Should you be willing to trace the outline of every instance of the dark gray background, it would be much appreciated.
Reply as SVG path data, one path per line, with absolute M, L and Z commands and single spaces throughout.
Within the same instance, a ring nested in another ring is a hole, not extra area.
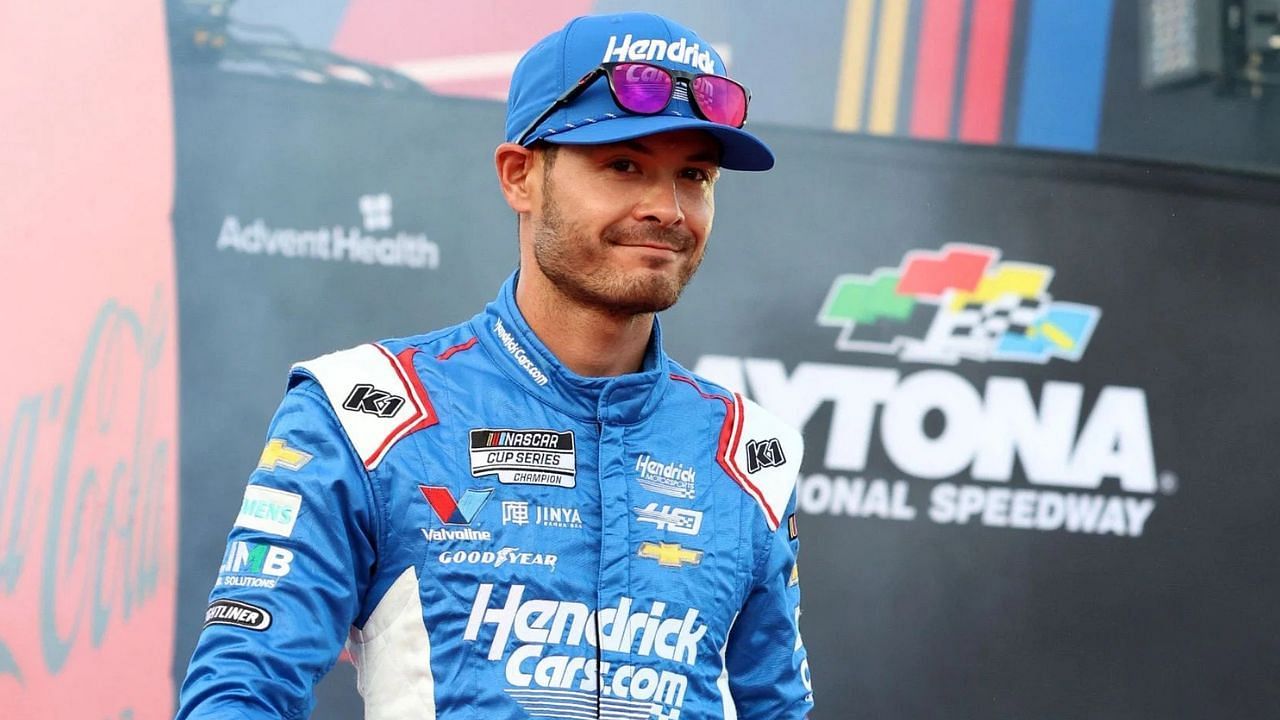
M 830 517 L 801 517 L 805 623 L 818 705 L 815 718 L 1056 718 L 1273 717 L 1280 712 L 1280 627 L 1276 477 L 1279 391 L 1271 374 L 1280 351 L 1274 316 L 1280 184 L 1264 179 L 1056 155 L 890 141 L 759 126 L 781 160 L 771 174 L 727 174 L 719 186 L 717 221 L 708 260 L 681 304 L 664 317 L 669 352 L 691 367 L 704 353 L 876 366 L 896 361 L 836 351 L 835 331 L 813 321 L 835 275 L 898 265 L 906 251 L 966 241 L 999 247 L 1007 258 L 1054 266 L 1054 297 L 1102 307 L 1103 317 L 1082 362 L 962 364 L 951 369 L 980 386 L 991 375 L 1026 377 L 1034 394 L 1049 379 L 1084 383 L 1088 405 L 1104 385 L 1138 386 L 1147 392 L 1158 470 L 1174 470 L 1182 481 L 1176 494 L 1161 497 L 1142 538 L 1121 538 Z M 174 69 L 178 169 L 175 211 L 181 342 L 181 556 L 175 674 L 181 679 L 236 509 L 291 362 L 375 338 L 416 333 L 465 319 L 489 299 L 516 262 L 515 220 L 499 196 L 490 158 L 502 127 L 502 105 L 403 92 L 313 86 L 177 64 Z M 225 216 L 281 227 L 360 226 L 357 197 L 383 191 L 394 196 L 394 231 L 423 232 L 442 249 L 439 270 L 413 270 L 219 252 L 214 247 Z M 360 717 L 349 665 L 342 663 L 322 686 L 317 719 Z M 806 471 L 820 471 L 830 408 L 808 422 Z M 896 474 L 874 442 L 868 477 Z

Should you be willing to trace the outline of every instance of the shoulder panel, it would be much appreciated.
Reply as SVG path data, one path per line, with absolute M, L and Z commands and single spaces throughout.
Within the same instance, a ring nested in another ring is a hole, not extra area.
M 345 432 L 368 470 L 374 470 L 395 443 L 412 433 L 436 424 L 438 418 L 413 364 L 416 348 L 410 347 L 395 355 L 381 344 L 369 343 L 295 364 L 291 372 L 310 376 L 321 385 Z
M 771 531 L 776 531 L 794 489 L 803 454 L 803 440 L 801 434 L 756 403 L 734 392 L 721 434 L 720 447 L 717 459 L 722 468 L 759 504 Z

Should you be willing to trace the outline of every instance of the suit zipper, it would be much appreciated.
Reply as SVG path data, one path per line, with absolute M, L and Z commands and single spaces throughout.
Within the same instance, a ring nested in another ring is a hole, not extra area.
M 597 438 L 597 480 L 600 496 L 600 516 L 601 530 L 599 539 L 596 611 L 594 615 L 595 632 L 596 686 L 596 719 L 602 718 L 603 679 L 600 617 L 602 585 L 601 580 L 603 571 L 605 535 L 604 531 L 605 517 L 604 455 L 603 432 L 603 423 L 597 418 L 596 424 Z

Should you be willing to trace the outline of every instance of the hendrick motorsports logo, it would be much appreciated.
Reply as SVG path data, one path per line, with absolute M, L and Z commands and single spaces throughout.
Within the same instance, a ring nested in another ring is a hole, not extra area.
M 822 465 L 800 476 L 796 502 L 802 513 L 1134 537 L 1141 536 L 1161 494 L 1175 493 L 1179 480 L 1172 472 L 1157 472 L 1146 393 L 1142 388 L 1111 385 L 1096 388 L 1054 379 L 1031 382 L 1019 376 L 994 376 L 976 380 L 947 368 L 912 369 L 908 366 L 877 366 L 801 361 L 789 371 L 780 359 L 707 355 L 699 359 L 695 371 L 753 398 L 807 435 L 810 447 L 825 448 L 824 454 L 805 463 Z M 1054 301 L 1046 292 L 1054 270 L 1029 263 L 998 262 L 998 249 L 947 244 L 940 252 L 911 251 L 899 269 L 881 269 L 870 275 L 840 275 L 827 297 L 817 322 L 841 327 L 838 349 L 898 356 L 899 360 L 954 365 L 961 359 L 1047 363 L 1051 357 L 1081 362 L 1101 313 L 1097 307 Z
M 246 224 L 236 215 L 225 216 L 215 247 L 220 251 L 229 251 L 254 255 L 278 255 L 283 257 L 420 269 L 437 269 L 440 263 L 440 247 L 423 233 L 397 232 L 393 235 L 365 234 L 390 230 L 393 224 L 392 197 L 386 193 L 361 196 L 356 203 L 361 216 L 361 227 L 336 225 L 307 229 L 270 227 L 261 217 Z
M 818 317 L 819 324 L 842 328 L 835 346 L 842 350 L 896 355 L 907 361 L 955 364 L 961 359 L 1045 363 L 1054 357 L 1077 361 L 1083 356 L 1101 312 L 1094 306 L 1055 301 L 1047 291 L 1054 273 L 1051 267 L 1019 262 L 999 262 L 999 249 L 974 245 L 946 244 L 940 252 L 909 251 L 899 268 L 881 268 L 869 275 L 846 274 L 836 278 Z

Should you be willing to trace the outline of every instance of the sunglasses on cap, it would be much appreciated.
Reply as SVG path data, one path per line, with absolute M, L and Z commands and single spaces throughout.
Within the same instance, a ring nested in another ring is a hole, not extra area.
M 642 62 L 608 62 L 600 65 L 586 74 L 567 90 L 526 127 L 517 140 L 518 144 L 523 145 L 536 128 L 558 109 L 571 103 L 602 76 L 606 77 L 615 104 L 626 112 L 639 115 L 652 115 L 660 113 L 675 99 L 688 101 L 699 117 L 710 122 L 740 128 L 745 124 L 750 94 L 745 86 L 727 77 L 703 73 L 695 74 Z

